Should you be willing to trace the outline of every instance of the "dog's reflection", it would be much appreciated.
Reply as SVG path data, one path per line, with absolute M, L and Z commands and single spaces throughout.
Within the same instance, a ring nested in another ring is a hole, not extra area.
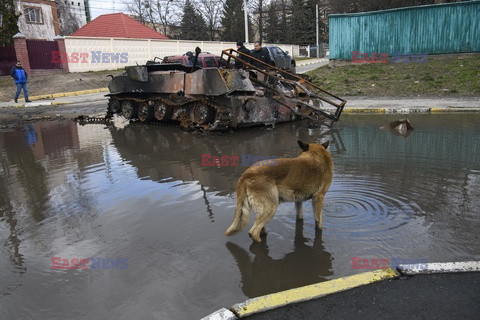
M 226 246 L 235 259 L 242 276 L 243 293 L 250 298 L 302 286 L 320 282 L 325 280 L 326 276 L 332 275 L 332 261 L 331 254 L 325 251 L 322 240 L 322 230 L 316 230 L 313 246 L 306 244 L 310 239 L 303 237 L 303 220 L 297 220 L 295 230 L 294 251 L 285 255 L 282 259 L 276 260 L 269 256 L 269 249 L 266 241 L 259 243 L 252 243 L 249 249 L 254 256 L 253 259 L 247 251 L 233 243 L 227 242 Z

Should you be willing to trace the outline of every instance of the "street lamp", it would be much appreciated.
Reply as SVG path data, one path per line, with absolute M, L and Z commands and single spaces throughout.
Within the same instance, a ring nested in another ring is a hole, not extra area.
M 248 37 L 249 39 L 248 32 L 248 19 L 247 4 L 247 0 L 244 0 L 244 10 L 245 28 L 245 44 L 248 44 Z
M 319 49 L 320 49 L 319 46 L 319 13 L 318 2 L 316 5 L 316 44 L 317 48 L 316 53 L 317 59 L 320 58 Z

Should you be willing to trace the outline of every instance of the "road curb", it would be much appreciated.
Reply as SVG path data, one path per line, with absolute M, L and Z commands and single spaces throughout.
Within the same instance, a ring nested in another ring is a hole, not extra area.
M 288 304 L 300 302 L 319 298 L 331 294 L 340 292 L 360 286 L 388 279 L 398 278 L 400 275 L 395 269 L 387 268 L 340 278 L 328 281 L 280 292 L 250 299 L 242 303 L 236 304 L 229 309 L 238 317 L 241 318 L 250 315 L 284 306 Z
M 78 104 L 82 103 L 95 102 L 107 100 L 107 98 L 103 97 L 101 98 L 90 99 L 79 101 L 37 101 L 30 103 L 15 103 L 8 105 L 1 106 L 1 103 L 0 105 L 0 109 L 3 108 L 29 108 L 43 106 L 58 106 L 72 104 Z M 92 92 L 85 92 L 85 94 L 91 94 Z M 99 91 L 97 92 L 93 92 L 94 93 L 105 92 L 103 91 Z M 77 94 L 78 96 L 82 94 Z
M 40 102 L 24 104 L 14 104 L 7 107 L 20 108 L 30 108 L 44 106 L 61 106 L 71 104 L 78 104 L 81 102 L 77 101 L 49 101 L 45 102 Z M 89 100 L 83 101 L 80 103 L 103 101 L 103 99 L 97 99 L 93 100 Z
M 403 276 L 422 274 L 449 273 L 480 272 L 480 261 L 468 261 L 464 262 L 431 263 L 418 265 L 419 264 L 400 264 L 395 270 L 391 268 L 377 270 L 331 280 L 302 287 L 292 289 L 250 299 L 244 302 L 233 305 L 229 310 L 223 308 L 201 319 L 202 320 L 230 320 L 242 318 L 251 315 L 281 307 L 287 305 L 312 300 L 365 285 L 389 279 L 394 279 Z
M 296 63 L 296 67 L 300 67 L 314 64 L 325 61 L 328 61 L 328 59 L 312 59 L 313 61 L 302 62 L 298 62 Z
M 432 107 L 434 108 L 430 108 L 430 112 L 433 113 L 455 112 L 480 112 L 480 107 L 463 107 L 465 108 L 459 107 L 443 107 L 445 108 L 437 107 Z
M 382 113 L 386 113 L 386 108 L 355 108 L 351 107 L 349 108 L 344 108 L 343 113 Z
M 406 275 L 426 274 L 443 273 L 450 273 L 473 272 L 480 272 L 480 261 L 467 261 L 465 262 L 458 262 L 436 263 L 428 263 L 426 267 L 422 267 L 422 265 L 414 264 L 401 264 L 396 268 L 401 274 Z
M 211 314 L 199 320 L 234 320 L 238 319 L 234 313 L 229 310 L 225 308 L 222 308 Z
M 108 91 L 108 88 L 100 88 L 96 89 L 92 89 L 76 91 L 60 93 L 49 94 L 33 96 L 29 97 L 30 100 L 35 101 L 37 100 L 52 99 L 63 97 L 75 96 L 89 94 L 93 93 L 106 92 Z M 21 98 L 17 100 L 24 100 L 24 98 Z

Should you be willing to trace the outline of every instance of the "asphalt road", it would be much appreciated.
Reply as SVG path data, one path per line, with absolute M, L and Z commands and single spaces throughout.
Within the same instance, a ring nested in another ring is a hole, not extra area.
M 273 319 L 380 319 L 384 320 L 395 319 L 480 319 L 480 272 L 466 273 L 422 275 L 413 276 L 408 278 L 380 282 L 360 287 L 314 300 L 291 305 L 250 316 L 244 319 L 260 319 L 264 320 Z
M 326 58 L 325 61 L 320 61 L 313 64 L 303 65 L 298 65 L 296 69 L 297 73 L 301 74 L 315 69 L 325 65 L 328 65 L 329 62 Z
M 8 107 L 0 108 L 0 127 L 11 126 L 15 126 L 22 123 L 35 120 L 72 119 L 81 115 L 98 116 L 102 117 L 106 113 L 108 102 L 103 93 L 89 95 L 91 99 L 89 100 L 84 96 L 80 96 L 74 97 L 78 100 L 74 102 L 74 98 L 62 98 L 63 102 L 69 102 L 65 104 L 54 106 L 45 102 L 34 102 L 30 104 L 31 106 L 19 108 Z

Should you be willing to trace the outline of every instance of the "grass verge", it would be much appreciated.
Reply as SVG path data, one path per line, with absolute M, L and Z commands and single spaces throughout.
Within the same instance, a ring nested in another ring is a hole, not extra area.
M 470 54 L 466 55 L 430 56 L 428 63 L 413 63 L 351 64 L 339 67 L 324 66 L 307 73 L 315 83 L 324 89 L 334 92 L 339 95 L 356 96 L 474 96 L 480 95 L 480 54 Z

